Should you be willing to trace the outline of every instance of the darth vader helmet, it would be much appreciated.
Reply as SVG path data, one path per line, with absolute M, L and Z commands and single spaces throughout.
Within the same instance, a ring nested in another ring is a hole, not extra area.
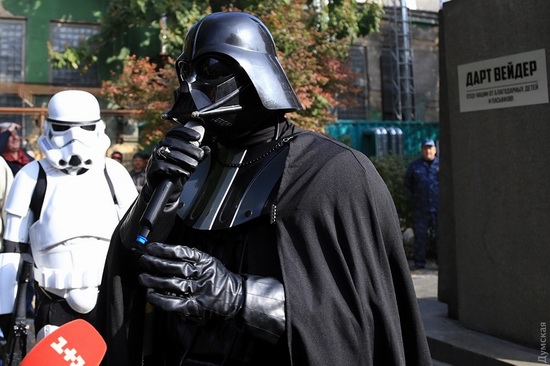
M 257 18 L 249 14 L 238 12 L 225 12 L 208 15 L 191 27 L 186 36 L 182 53 L 176 61 L 176 71 L 181 85 L 175 92 L 175 102 L 172 108 L 162 117 L 184 123 L 192 119 L 198 119 L 203 121 L 207 130 L 238 131 L 252 130 L 262 119 L 262 113 L 277 111 L 282 113 L 301 109 L 301 105 L 278 59 L 273 39 L 267 27 Z
M 66 90 L 55 94 L 50 100 L 48 106 L 48 114 L 44 128 L 44 133 L 39 137 L 38 144 L 48 161 L 56 168 L 68 174 L 81 174 L 94 166 L 104 166 L 105 155 L 110 143 L 110 139 L 105 133 L 105 125 L 100 116 L 100 107 L 96 98 L 88 92 L 79 90 Z

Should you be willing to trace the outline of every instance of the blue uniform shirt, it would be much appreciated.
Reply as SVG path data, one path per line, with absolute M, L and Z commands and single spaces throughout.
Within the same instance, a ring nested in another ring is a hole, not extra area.
M 405 186 L 411 191 L 414 209 L 415 211 L 432 212 L 437 212 L 438 204 L 438 186 L 439 160 L 437 156 L 431 163 L 421 158 L 417 159 L 410 164 L 407 170 L 404 181 Z

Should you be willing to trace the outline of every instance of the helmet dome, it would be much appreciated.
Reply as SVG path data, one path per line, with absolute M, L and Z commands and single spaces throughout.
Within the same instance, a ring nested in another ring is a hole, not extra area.
M 101 120 L 100 113 L 100 107 L 96 98 L 89 92 L 78 90 L 66 90 L 55 94 L 50 100 L 48 104 L 48 121 L 61 124 L 78 125 L 86 125 L 96 123 Z
M 240 12 L 222 12 L 211 14 L 203 18 L 190 29 L 185 39 L 183 51 L 177 62 L 186 62 L 190 64 L 204 55 L 211 54 L 219 54 L 229 56 L 245 71 L 252 83 L 264 107 L 269 110 L 277 110 L 292 111 L 301 109 L 302 107 L 279 61 L 274 41 L 271 34 L 265 25 L 257 18 L 249 14 Z

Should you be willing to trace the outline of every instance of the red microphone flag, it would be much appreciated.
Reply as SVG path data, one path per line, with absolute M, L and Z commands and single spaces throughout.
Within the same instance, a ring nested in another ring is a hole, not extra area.
M 44 338 L 34 346 L 20 364 L 20 366 L 98 366 L 102 360 L 106 350 L 106 343 L 94 327 L 89 323 L 81 319 L 77 319 L 61 326 L 53 332 Z

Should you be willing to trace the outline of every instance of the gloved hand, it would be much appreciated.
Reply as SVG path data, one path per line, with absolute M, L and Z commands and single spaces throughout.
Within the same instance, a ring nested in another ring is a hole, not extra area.
M 177 312 L 187 318 L 201 323 L 207 320 L 214 314 L 229 318 L 235 317 L 243 306 L 244 299 L 243 280 L 241 276 L 231 272 L 216 258 L 196 249 L 184 246 L 163 244 L 154 242 L 147 245 L 146 253 L 140 258 L 139 263 L 146 272 L 139 275 L 139 282 L 144 286 L 153 290 L 147 294 L 147 300 L 152 304 L 166 311 Z
M 199 142 L 202 137 L 200 133 L 193 129 L 183 126 L 178 126 L 169 131 L 160 142 L 156 146 L 146 168 L 147 181 L 144 193 L 150 196 L 157 186 L 162 182 L 167 179 L 173 180 L 177 187 L 174 191 L 174 196 L 178 198 L 184 182 L 196 169 L 199 163 L 207 156 L 210 151 L 208 147 L 199 147 Z

